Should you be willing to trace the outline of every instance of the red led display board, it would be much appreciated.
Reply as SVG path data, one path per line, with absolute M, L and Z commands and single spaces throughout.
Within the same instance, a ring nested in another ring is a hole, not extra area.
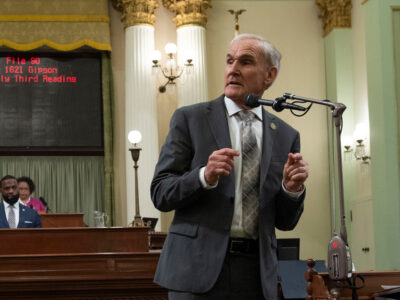
M 14 149 L 25 149 L 26 151 L 38 149 L 46 149 L 50 151 L 54 149 L 90 150 L 103 148 L 103 130 L 101 80 L 101 56 L 96 54 L 71 53 L 67 54 L 45 53 L 0 53 L 0 151 Z

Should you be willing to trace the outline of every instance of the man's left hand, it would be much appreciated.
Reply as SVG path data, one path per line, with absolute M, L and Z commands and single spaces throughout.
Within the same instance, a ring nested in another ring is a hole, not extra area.
M 308 162 L 304 161 L 300 153 L 289 153 L 287 162 L 284 166 L 283 175 L 283 183 L 285 188 L 290 192 L 298 192 L 304 190 L 304 183 L 308 176 Z

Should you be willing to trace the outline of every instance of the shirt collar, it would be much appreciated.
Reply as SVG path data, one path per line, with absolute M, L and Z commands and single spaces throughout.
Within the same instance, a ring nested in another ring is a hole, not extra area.
M 31 197 L 29 197 L 26 203 L 26 204 L 19 198 L 18 201 L 19 203 L 25 206 L 27 206 L 28 202 L 29 203 L 31 199 Z
M 226 96 L 225 95 L 224 99 L 228 114 L 230 117 L 234 115 L 243 109 L 240 107 L 232 100 Z M 257 117 L 261 122 L 262 120 L 262 107 L 260 106 L 253 108 L 249 111 L 252 111 Z
M 9 208 L 11 205 L 5 201 L 3 199 L 3 202 L 5 209 Z M 19 201 L 17 201 L 13 206 L 13 208 L 15 208 L 19 205 Z

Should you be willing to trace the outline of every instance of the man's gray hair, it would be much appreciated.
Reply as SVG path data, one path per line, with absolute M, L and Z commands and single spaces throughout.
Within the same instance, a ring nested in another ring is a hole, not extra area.
M 236 41 L 246 39 L 251 39 L 259 41 L 262 46 L 263 47 L 266 60 L 266 62 L 271 64 L 271 65 L 276 67 L 279 72 L 280 65 L 281 55 L 279 51 L 269 42 L 262 37 L 258 35 L 252 34 L 244 33 L 236 36 L 232 39 L 231 44 L 231 45 Z

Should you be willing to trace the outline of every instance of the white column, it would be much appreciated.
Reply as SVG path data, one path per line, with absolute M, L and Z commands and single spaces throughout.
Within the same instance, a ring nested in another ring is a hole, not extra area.
M 206 62 L 206 28 L 199 26 L 183 26 L 177 29 L 177 41 L 178 61 L 179 65 L 183 65 L 188 57 L 193 59 L 193 63 L 194 65 L 192 74 L 188 77 L 184 73 L 179 80 L 178 89 L 178 105 L 179 107 L 196 103 L 207 101 L 208 99 L 207 69 Z
M 154 78 L 151 74 L 152 65 L 151 58 L 151 54 L 154 48 L 154 27 L 147 25 L 136 25 L 125 28 L 125 59 L 126 63 L 125 80 L 125 106 L 126 110 L 125 115 L 126 119 L 125 124 L 126 157 L 127 215 L 128 224 L 133 221 L 135 213 L 135 187 L 133 163 L 130 151 L 128 149 L 132 147 L 127 138 L 129 131 L 134 129 L 139 130 L 142 134 L 142 140 L 138 145 L 142 150 L 139 157 L 138 166 L 140 210 L 141 217 L 153 217 L 160 218 L 160 213 L 154 207 L 150 198 L 150 185 L 154 172 L 154 168 L 158 158 L 158 136 L 156 102 L 156 92 Z

